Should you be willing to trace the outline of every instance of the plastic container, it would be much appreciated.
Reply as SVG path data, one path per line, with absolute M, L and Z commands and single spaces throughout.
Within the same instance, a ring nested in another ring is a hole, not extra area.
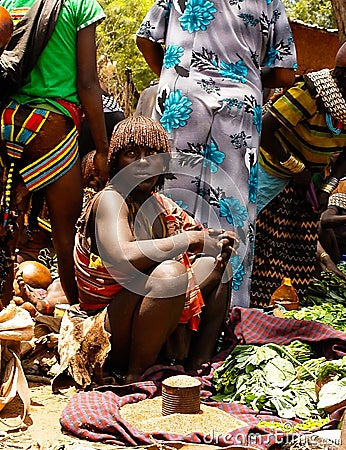
M 275 290 L 271 297 L 270 304 L 271 305 L 284 307 L 287 310 L 295 310 L 299 309 L 299 298 L 293 286 L 289 277 L 284 277 L 282 282 L 280 286 Z

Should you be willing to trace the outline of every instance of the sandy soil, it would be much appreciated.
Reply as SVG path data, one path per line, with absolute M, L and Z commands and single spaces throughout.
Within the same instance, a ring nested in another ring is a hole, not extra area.
M 23 404 L 18 396 L 8 404 L 0 413 L 0 449 L 43 450 L 73 449 L 77 450 L 98 449 L 113 449 L 116 447 L 103 444 L 96 444 L 85 440 L 81 440 L 62 433 L 59 421 L 61 413 L 69 399 L 76 392 L 72 388 L 61 394 L 52 394 L 50 385 L 42 385 L 29 383 L 31 394 L 31 404 L 29 416 L 25 420 L 25 424 L 21 424 L 21 415 L 23 412 Z M 13 429 L 9 432 L 9 425 Z
M 23 425 L 20 418 L 23 412 L 23 404 L 18 396 L 7 405 L 0 413 L 0 449 L 12 450 L 16 449 L 25 450 L 91 450 L 95 449 L 102 450 L 123 450 L 125 447 L 114 446 L 105 444 L 95 443 L 75 438 L 66 434 L 62 433 L 59 421 L 61 413 L 71 396 L 76 392 L 74 388 L 65 391 L 61 394 L 52 394 L 50 385 L 45 385 L 29 383 L 31 394 L 31 406 L 29 415 L 25 420 L 25 424 Z M 143 447 L 129 447 L 138 450 L 142 449 L 149 450 L 221 450 L 221 448 L 216 446 L 211 445 L 174 443 L 172 441 L 167 443 Z M 8 426 L 11 426 L 12 431 L 8 431 Z

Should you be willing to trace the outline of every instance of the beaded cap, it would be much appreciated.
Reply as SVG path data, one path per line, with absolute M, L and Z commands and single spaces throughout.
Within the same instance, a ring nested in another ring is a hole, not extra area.
M 170 146 L 166 132 L 160 123 L 148 117 L 139 115 L 133 115 L 119 122 L 114 128 L 110 143 L 109 152 L 109 158 L 116 152 L 132 144 L 148 147 L 163 152 L 170 152 Z
M 338 86 L 333 78 L 329 69 L 322 69 L 322 70 L 305 74 L 311 81 L 314 85 L 318 94 L 321 98 L 325 107 L 332 117 L 338 120 L 344 124 L 346 124 L 346 102 L 342 95 Z

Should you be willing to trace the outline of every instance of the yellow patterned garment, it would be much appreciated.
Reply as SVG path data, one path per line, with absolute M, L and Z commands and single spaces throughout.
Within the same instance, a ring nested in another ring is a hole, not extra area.
M 276 136 L 285 150 L 301 159 L 309 169 L 315 173 L 320 172 L 328 165 L 331 156 L 337 152 L 343 151 L 346 145 L 346 128 L 344 124 L 340 134 L 334 134 L 328 127 L 326 122 L 325 113 L 319 106 L 315 98 L 312 97 L 304 81 L 300 81 L 293 86 L 283 95 L 269 107 L 268 112 L 278 119 L 282 126 L 276 133 Z M 292 173 L 286 170 L 266 152 L 264 148 L 260 148 L 259 162 L 266 172 L 279 178 L 291 178 Z

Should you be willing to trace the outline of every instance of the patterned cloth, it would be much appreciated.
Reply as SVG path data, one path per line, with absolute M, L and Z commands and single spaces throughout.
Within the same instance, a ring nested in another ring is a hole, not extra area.
M 300 299 L 306 294 L 307 288 L 317 269 L 316 249 L 318 238 L 318 227 L 319 215 L 313 212 L 310 204 L 296 190 L 291 184 L 286 187 L 258 214 L 256 224 L 256 243 L 251 282 L 251 306 L 261 307 L 269 304 L 271 296 L 281 284 L 284 276 L 290 277 Z
M 72 168 L 78 159 L 78 146 L 77 142 L 78 134 L 76 127 L 70 117 L 55 113 L 44 108 L 38 108 L 21 105 L 15 101 L 11 101 L 4 109 L 1 116 L 1 124 L 0 171 L 3 183 L 0 187 L 0 217 L 2 224 L 0 235 L 8 231 L 8 223 L 16 217 L 18 205 L 23 193 L 26 189 L 32 192 L 39 190 L 56 181 Z
M 215 406 L 246 422 L 248 426 L 240 428 L 222 436 L 203 435 L 195 433 L 185 436 L 174 434 L 155 433 L 151 436 L 156 440 L 219 445 L 224 446 L 239 444 L 250 445 L 260 449 L 278 449 L 284 437 L 282 433 L 256 428 L 257 424 L 262 420 L 283 421 L 278 417 L 268 413 L 258 413 L 247 407 L 236 403 L 212 402 L 209 398 L 215 393 L 211 381 L 214 372 L 222 363 L 236 344 L 256 344 L 260 345 L 272 342 L 278 344 L 288 344 L 293 340 L 298 339 L 314 346 L 323 355 L 330 359 L 335 359 L 346 355 L 346 334 L 323 324 L 312 321 L 300 321 L 269 316 L 255 309 L 239 308 L 235 307 L 231 311 L 230 319 L 226 333 L 227 348 L 216 356 L 211 362 L 202 366 L 198 374 L 202 384 L 202 397 L 209 406 Z M 154 397 L 161 394 L 161 383 L 166 377 L 183 373 L 181 366 L 162 367 L 156 366 L 146 372 L 139 383 L 122 386 L 105 386 L 94 391 L 78 393 L 71 398 L 63 411 L 60 422 L 63 429 L 75 436 L 92 441 L 124 446 L 147 445 L 152 444 L 152 438 L 129 424 L 120 416 L 119 409 L 123 405 Z M 340 408 L 330 416 L 330 421 L 324 428 L 336 428 L 346 408 Z
M 257 157 L 261 127 L 262 96 L 261 67 L 295 68 L 296 56 L 290 27 L 281 0 L 241 0 L 223 1 L 187 0 L 183 1 L 157 0 L 143 21 L 137 35 L 165 45 L 165 52 L 159 85 L 155 111 L 153 117 L 159 120 L 169 134 L 174 152 L 172 170 L 177 179 L 166 182 L 165 189 L 205 226 L 216 228 L 235 229 L 239 234 L 241 241 L 237 256 L 232 257 L 233 280 L 232 305 L 249 306 L 249 276 L 251 272 L 256 208 L 257 178 Z
M 318 238 L 317 230 L 318 216 L 311 209 L 311 204 L 315 204 L 317 200 L 315 196 L 310 194 L 314 192 L 314 184 L 318 185 L 321 179 L 320 175 L 328 165 L 332 155 L 344 150 L 346 143 L 346 125 L 335 133 L 328 127 L 324 108 L 313 89 L 305 80 L 299 80 L 268 108 L 268 113 L 274 116 L 282 125 L 275 133 L 283 149 L 299 158 L 314 175 L 307 195 L 308 203 L 301 193 L 291 186 L 292 174 L 284 168 L 262 148 L 260 148 L 259 159 L 258 195 L 257 197 L 258 213 L 256 224 L 256 237 L 251 286 L 251 304 L 257 306 L 268 304 L 271 295 L 280 284 L 284 276 L 289 276 L 300 297 L 304 296 L 308 285 L 315 272 L 317 260 L 315 255 Z
M 346 145 L 346 127 L 344 124 L 339 135 L 335 134 L 328 128 L 325 115 L 325 110 L 319 102 L 309 90 L 306 81 L 299 81 L 268 108 L 268 112 L 274 116 L 282 125 L 276 133 L 276 135 L 282 146 L 286 150 L 288 154 L 291 153 L 303 161 L 308 168 L 315 173 L 323 171 L 328 164 L 331 156 L 337 152 L 343 151 Z M 259 157 L 259 161 L 262 167 L 270 174 L 280 178 L 291 178 L 292 174 L 276 161 L 261 147 Z

